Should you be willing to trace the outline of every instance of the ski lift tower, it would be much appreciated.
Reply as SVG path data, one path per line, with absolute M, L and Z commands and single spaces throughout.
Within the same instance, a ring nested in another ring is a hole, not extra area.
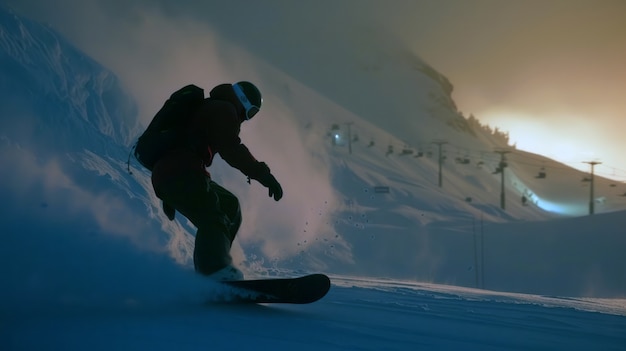
M 442 150 L 442 146 L 448 143 L 447 141 L 441 140 L 436 140 L 431 143 L 438 145 L 439 155 L 439 163 L 438 161 L 439 166 L 438 179 L 438 184 L 441 189 L 442 186 L 442 166 L 444 158 L 443 155 Z
M 348 125 L 347 126 L 348 132 L 348 144 L 349 154 L 352 154 L 352 132 L 351 127 L 353 124 L 353 122 L 348 122 L 344 124 Z
M 508 165 L 506 161 L 505 154 L 512 152 L 508 150 L 497 150 L 493 152 L 500 154 L 501 159 L 499 165 L 498 170 L 500 171 L 501 177 L 501 209 L 505 211 L 505 174 L 504 170 Z
M 591 161 L 587 162 L 583 162 L 591 165 L 590 180 L 590 190 L 589 211 L 589 215 L 593 215 L 595 211 L 594 206 L 594 169 L 595 165 L 598 165 L 602 163 L 600 162 L 594 161 Z

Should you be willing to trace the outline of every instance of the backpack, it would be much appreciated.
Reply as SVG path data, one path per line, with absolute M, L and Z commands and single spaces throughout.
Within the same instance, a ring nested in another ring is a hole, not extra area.
M 186 141 L 186 137 L 184 129 L 189 121 L 193 113 L 204 100 L 204 90 L 194 85 L 188 85 L 173 93 L 154 117 L 144 132 L 139 138 L 134 149 L 134 156 L 144 167 L 151 171 L 158 160 L 162 158 L 167 152 L 178 146 L 184 145 Z

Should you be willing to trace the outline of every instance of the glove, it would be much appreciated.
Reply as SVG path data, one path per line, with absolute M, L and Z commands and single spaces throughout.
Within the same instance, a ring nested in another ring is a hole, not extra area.
M 169 220 L 172 221 L 175 219 L 175 215 L 176 211 L 172 206 L 163 201 L 162 206 L 163 206 L 163 210 Z
M 283 191 L 281 186 L 274 176 L 270 173 L 262 178 L 258 180 L 261 184 L 268 188 L 268 193 L 269 197 L 273 197 L 275 201 L 279 201 L 283 195 Z
M 283 197 L 283 191 L 281 186 L 274 176 L 271 173 L 268 166 L 265 163 L 261 162 L 258 165 L 259 172 L 255 175 L 251 176 L 251 178 L 256 180 L 268 189 L 268 195 L 278 201 Z

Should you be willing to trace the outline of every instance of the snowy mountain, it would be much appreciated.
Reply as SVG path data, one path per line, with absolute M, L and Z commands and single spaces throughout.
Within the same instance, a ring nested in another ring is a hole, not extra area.
M 189 235 L 180 227 L 149 219 L 160 216 L 156 199 L 149 191 L 149 177 L 132 177 L 126 169 L 126 160 L 130 146 L 140 130 L 135 104 L 122 87 L 114 74 L 82 53 L 51 29 L 17 15 L 8 9 L 0 8 L 0 61 L 2 65 L 0 84 L 0 157 L 2 164 L 0 193 L 5 204 L 0 223 L 3 243 L 0 252 L 3 262 L 1 270 L 10 283 L 1 293 L 6 301 L 55 298 L 41 293 L 60 285 L 59 296 L 81 287 L 67 283 L 71 279 L 93 281 L 94 270 L 106 276 L 107 269 L 113 274 L 126 265 L 132 267 L 123 257 L 134 259 L 142 255 L 161 257 L 169 245 L 179 245 L 171 238 L 178 233 L 184 238 Z M 189 255 L 178 246 L 174 251 L 182 255 Z
M 503 137 L 460 114 L 451 96 L 453 84 L 424 61 L 389 42 L 384 45 L 371 35 L 349 50 L 333 41 L 304 62 L 290 59 L 289 52 L 281 51 L 279 61 L 271 47 L 248 52 L 244 41 L 236 53 L 250 60 L 265 98 L 264 117 L 243 127 L 242 137 L 260 159 L 267 160 L 286 190 L 281 203 L 269 203 L 265 190 L 256 184 L 248 187 L 242 175 L 218 161 L 212 170 L 215 178 L 242 198 L 245 222 L 233 253 L 248 275 L 278 275 L 298 271 L 323 271 L 334 274 L 405 279 L 522 292 L 574 296 L 623 296 L 626 286 L 620 249 L 624 247 L 623 216 L 626 201 L 608 179 L 595 179 L 598 216 L 567 219 L 564 214 L 584 214 L 588 205 L 588 187 L 580 187 L 583 174 L 536 155 L 507 148 L 505 175 L 506 210 L 500 209 L 500 155 L 493 151 L 504 151 Z M 114 74 L 80 52 L 52 30 L 2 8 L 0 32 L 1 154 L 2 162 L 0 193 L 10 206 L 2 213 L 2 271 L 14 284 L 12 289 L 2 292 L 7 299 L 44 298 L 37 292 L 45 288 L 65 297 L 80 298 L 92 287 L 106 286 L 108 276 L 132 285 L 143 281 L 155 262 L 175 261 L 170 270 L 189 269 L 193 227 L 185 221 L 167 222 L 152 191 L 148 174 L 131 161 L 132 175 L 125 168 L 130 145 L 142 129 L 135 105 Z M 439 168 L 438 141 L 442 142 L 442 187 L 438 186 Z M 549 174 L 538 178 L 542 167 Z M 519 200 L 525 194 L 528 205 Z
M 84 55 L 49 28 L 38 25 L 26 19 L 20 18 L 9 11 L 1 11 L 3 29 L 1 33 L 3 78 L 1 83 L 3 107 L 15 109 L 4 113 L 40 116 L 36 121 L 38 126 L 29 137 L 48 143 L 61 143 L 64 148 L 80 145 L 99 146 L 98 153 L 104 153 L 107 144 L 130 145 L 139 130 L 138 122 L 130 123 L 126 117 L 137 113 L 133 100 L 119 88 L 117 78 L 92 59 Z M 34 124 L 34 120 L 27 123 L 5 123 L 6 128 L 16 128 L 28 124 Z M 13 129 L 4 129 L 6 134 L 19 136 L 25 130 Z
M 0 224 L 0 349 L 119 350 L 125 349 L 192 350 L 203 348 L 298 350 L 392 349 L 409 351 L 421 346 L 432 350 L 571 349 L 623 350 L 626 304 L 623 299 L 589 298 L 625 296 L 626 288 L 622 251 L 624 246 L 622 198 L 608 195 L 615 190 L 607 179 L 597 179 L 599 215 L 572 218 L 555 212 L 577 211 L 564 205 L 583 203 L 588 188 L 580 188 L 581 174 L 549 160 L 517 151 L 507 155 L 506 210 L 499 209 L 500 174 L 492 174 L 500 161 L 493 148 L 505 146 L 497 135 L 455 111 L 450 82 L 428 65 L 410 54 L 379 53 L 377 65 L 365 64 L 346 53 L 333 72 L 336 77 L 346 74 L 352 83 L 323 90 L 331 73 L 302 65 L 300 73 L 287 54 L 283 62 L 251 58 L 266 100 L 262 119 L 256 118 L 243 128 L 243 139 L 273 170 L 284 186 L 286 198 L 275 204 L 260 186 L 245 184 L 245 178 L 218 160 L 212 170 L 216 179 L 235 191 L 244 205 L 244 225 L 236 242 L 235 255 L 248 276 L 291 275 L 307 270 L 330 273 L 333 285 L 329 294 L 316 304 L 300 306 L 244 306 L 205 304 L 217 287 L 192 272 L 189 259 L 194 227 L 183 220 L 168 222 L 152 192 L 148 174 L 131 160 L 129 173 L 126 164 L 130 145 L 142 128 L 135 104 L 115 74 L 80 52 L 53 30 L 0 7 L 0 197 L 3 201 Z M 438 186 L 439 161 L 436 140 L 444 140 L 443 187 Z M 429 284 L 424 281 L 484 288 L 488 290 Z M 538 161 L 549 174 L 537 179 Z M 526 192 L 530 204 L 523 207 L 518 196 Z M 392 118 L 404 111 L 413 111 L 412 118 Z M 569 296 L 565 297 L 499 292 L 493 290 Z M 403 86 L 401 95 L 393 92 L 393 86 Z

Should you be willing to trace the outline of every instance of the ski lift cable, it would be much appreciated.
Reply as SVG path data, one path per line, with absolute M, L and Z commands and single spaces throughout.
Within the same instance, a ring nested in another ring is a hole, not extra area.
M 519 157 L 531 160 L 538 162 L 539 163 L 533 163 L 521 161 L 516 160 L 515 163 L 519 163 L 532 166 L 543 167 L 547 169 L 552 169 L 569 170 L 573 167 L 563 166 L 545 165 L 545 159 L 543 159 L 522 153 L 514 153 L 515 157 Z M 479 150 L 460 146 L 453 143 L 449 143 L 450 146 L 456 147 L 460 152 L 460 148 L 461 149 L 475 153 L 484 153 L 490 156 L 482 158 L 487 158 L 491 161 L 498 162 L 499 158 L 495 157 L 491 157 L 491 151 L 485 150 Z M 613 173 L 599 171 L 598 174 L 605 174 L 619 177 L 622 173 L 626 178 L 626 170 L 621 169 L 608 164 L 603 163 L 603 164 L 597 166 L 610 169 Z M 614 173 L 620 173 L 618 174 L 612 174 Z
M 572 166 L 566 166 L 545 165 L 546 160 L 533 156 L 529 155 L 525 153 L 514 153 L 514 157 L 528 159 L 536 162 L 530 162 L 515 160 L 514 163 L 538 167 L 542 167 L 544 171 L 553 170 L 571 170 Z M 467 158 L 476 158 L 475 155 L 480 154 L 481 161 L 494 162 L 499 162 L 500 158 L 493 154 L 493 150 L 478 149 L 461 146 L 448 141 L 447 145 L 456 148 L 458 152 L 465 151 L 466 154 L 472 154 L 472 156 L 467 156 Z M 612 172 L 595 171 L 596 174 L 611 177 L 626 178 L 626 170 L 603 163 L 600 167 L 609 168 Z M 418 144 L 423 145 L 423 142 Z

